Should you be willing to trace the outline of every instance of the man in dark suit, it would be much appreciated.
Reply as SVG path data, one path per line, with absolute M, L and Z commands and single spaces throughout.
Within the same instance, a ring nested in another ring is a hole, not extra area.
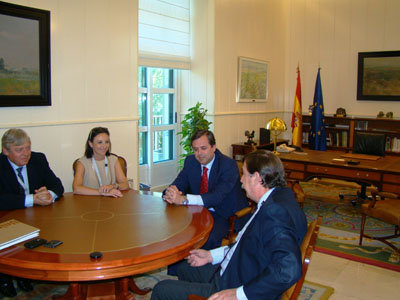
M 31 142 L 29 137 L 26 132 L 20 129 L 10 129 L 4 133 L 2 140 L 2 152 L 0 155 L 0 210 L 4 210 L 19 209 L 36 205 L 47 205 L 51 204 L 59 197 L 63 194 L 64 190 L 63 186 L 59 178 L 57 178 L 51 169 L 44 154 L 31 151 Z M 6 297 L 12 297 L 16 295 L 16 291 L 11 278 L 8 276 L 0 274 L 0 290 Z M 27 291 L 32 290 L 32 286 L 29 280 L 17 279 L 18 286 L 23 290 Z
M 157 284 L 153 290 L 151 299 L 187 299 L 188 294 L 195 294 L 212 299 L 280 299 L 283 292 L 293 285 L 302 275 L 302 266 L 300 246 L 307 229 L 307 223 L 305 215 L 297 203 L 291 190 L 285 187 L 285 175 L 281 160 L 270 151 L 260 150 L 246 155 L 243 168 L 242 184 L 249 198 L 257 203 L 257 210 L 239 233 L 233 245 L 222 247 L 208 251 L 203 249 L 192 250 L 186 261 L 180 264 L 177 271 L 179 280 L 166 280 Z
M 205 249 L 212 249 L 221 245 L 222 238 L 228 233 L 228 217 L 248 205 L 248 203 L 240 183 L 240 178 L 237 165 L 235 161 L 222 154 L 216 147 L 215 139 L 213 133 L 207 130 L 198 130 L 191 138 L 191 143 L 194 154 L 189 156 L 185 159 L 184 166 L 182 170 L 174 181 L 164 192 L 163 199 L 172 204 L 185 205 L 201 205 L 209 209 L 214 219 L 214 225 L 207 242 L 203 247 Z

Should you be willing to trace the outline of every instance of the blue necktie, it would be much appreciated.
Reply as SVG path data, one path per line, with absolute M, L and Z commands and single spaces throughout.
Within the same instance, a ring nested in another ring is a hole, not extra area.
M 18 176 L 22 181 L 24 184 L 24 179 L 22 173 L 22 171 L 23 167 L 20 167 L 16 169 L 18 174 Z

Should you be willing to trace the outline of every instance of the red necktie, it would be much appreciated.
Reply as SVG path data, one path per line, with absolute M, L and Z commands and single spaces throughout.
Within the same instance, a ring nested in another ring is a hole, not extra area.
M 208 183 L 207 170 L 209 170 L 205 167 L 203 167 L 203 173 L 201 178 L 200 189 L 200 194 L 203 194 L 208 192 Z

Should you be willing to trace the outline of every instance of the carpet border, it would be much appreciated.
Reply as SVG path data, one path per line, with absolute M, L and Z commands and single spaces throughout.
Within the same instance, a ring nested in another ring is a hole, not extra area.
M 318 246 L 314 246 L 314 250 L 318 252 L 335 256 L 358 262 L 376 266 L 379 267 L 390 270 L 400 272 L 400 266 L 397 266 L 383 262 L 355 255 L 344 253 L 337 251 Z

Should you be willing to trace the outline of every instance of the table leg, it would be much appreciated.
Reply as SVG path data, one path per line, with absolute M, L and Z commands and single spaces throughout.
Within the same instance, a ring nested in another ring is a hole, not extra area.
M 134 296 L 129 291 L 129 279 L 125 277 L 126 278 L 115 279 L 114 282 L 92 283 L 71 283 L 67 291 L 64 295 L 56 295 L 52 296 L 52 300 L 94 300 L 101 299 L 106 300 L 110 299 L 121 300 L 135 300 Z
M 144 295 L 151 291 L 153 289 L 149 288 L 146 288 L 140 289 L 136 284 L 132 276 L 130 277 L 129 278 L 129 289 L 136 294 L 140 295 Z
M 118 300 L 135 300 L 134 295 L 132 295 L 129 291 L 129 287 L 128 289 L 129 284 L 128 283 L 129 279 L 126 277 L 124 278 L 122 278 L 115 280 L 114 285 L 115 283 L 115 299 Z
M 87 284 L 74 283 L 70 283 L 68 289 L 64 295 L 54 295 L 52 296 L 52 300 L 84 300 L 86 299 L 87 289 Z

